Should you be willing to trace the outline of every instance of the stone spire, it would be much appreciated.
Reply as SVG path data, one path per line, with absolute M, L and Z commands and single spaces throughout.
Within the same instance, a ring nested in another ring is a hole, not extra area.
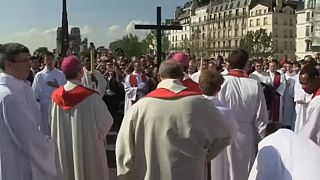
M 65 56 L 69 48 L 69 35 L 68 24 L 67 9 L 67 5 L 66 0 L 63 0 L 63 4 L 62 19 L 62 23 L 61 46 L 61 52 L 62 56 Z

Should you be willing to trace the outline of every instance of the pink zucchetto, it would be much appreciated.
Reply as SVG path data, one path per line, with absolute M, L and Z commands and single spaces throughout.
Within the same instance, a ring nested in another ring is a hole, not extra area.
M 61 65 L 61 70 L 64 74 L 69 72 L 78 67 L 81 63 L 77 57 L 75 56 L 69 56 L 65 58 L 64 58 Z
M 189 56 L 183 52 L 179 52 L 175 53 L 172 57 L 172 60 L 178 63 L 180 63 L 184 66 L 182 67 L 188 67 L 189 63 Z

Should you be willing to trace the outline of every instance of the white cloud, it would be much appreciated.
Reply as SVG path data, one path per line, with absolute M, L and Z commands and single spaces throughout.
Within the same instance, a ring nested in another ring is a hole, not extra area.
M 108 32 L 112 32 L 117 31 L 121 29 L 121 26 L 117 25 L 113 25 L 109 27 L 108 28 Z
M 87 26 L 80 27 L 81 34 L 84 35 L 92 34 L 94 31 L 95 30 L 91 27 L 86 25 Z
M 49 35 L 50 34 L 56 34 L 57 28 L 50 28 L 52 29 L 48 29 L 44 31 L 43 30 L 43 34 Z
M 140 41 L 141 40 L 144 39 L 149 31 L 150 30 L 137 30 L 133 27 L 137 24 L 149 24 L 151 23 L 147 21 L 137 20 L 132 20 L 124 27 L 119 26 L 121 25 L 112 25 L 107 28 L 107 43 L 109 43 L 116 40 L 121 38 L 125 35 L 131 33 L 138 36 Z

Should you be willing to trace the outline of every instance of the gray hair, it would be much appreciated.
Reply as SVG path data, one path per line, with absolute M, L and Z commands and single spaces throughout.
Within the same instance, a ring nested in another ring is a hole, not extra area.
M 22 53 L 30 53 L 29 49 L 25 46 L 21 44 L 17 43 L 8 43 L 0 45 L 0 69 L 5 70 L 5 61 L 9 61 L 14 62 L 17 56 Z
M 163 62 L 162 62 L 159 68 L 159 75 L 161 78 L 168 79 L 182 79 L 184 75 L 183 73 L 183 69 L 181 65 L 171 60 L 167 60 Z

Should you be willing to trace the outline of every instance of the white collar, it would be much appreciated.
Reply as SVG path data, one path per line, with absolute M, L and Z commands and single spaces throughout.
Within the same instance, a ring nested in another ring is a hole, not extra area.
M 166 79 L 164 80 L 163 80 L 159 83 L 157 87 L 158 89 L 161 88 L 167 89 L 175 93 L 178 93 L 188 88 L 186 87 L 182 84 L 180 80 L 176 79 Z

